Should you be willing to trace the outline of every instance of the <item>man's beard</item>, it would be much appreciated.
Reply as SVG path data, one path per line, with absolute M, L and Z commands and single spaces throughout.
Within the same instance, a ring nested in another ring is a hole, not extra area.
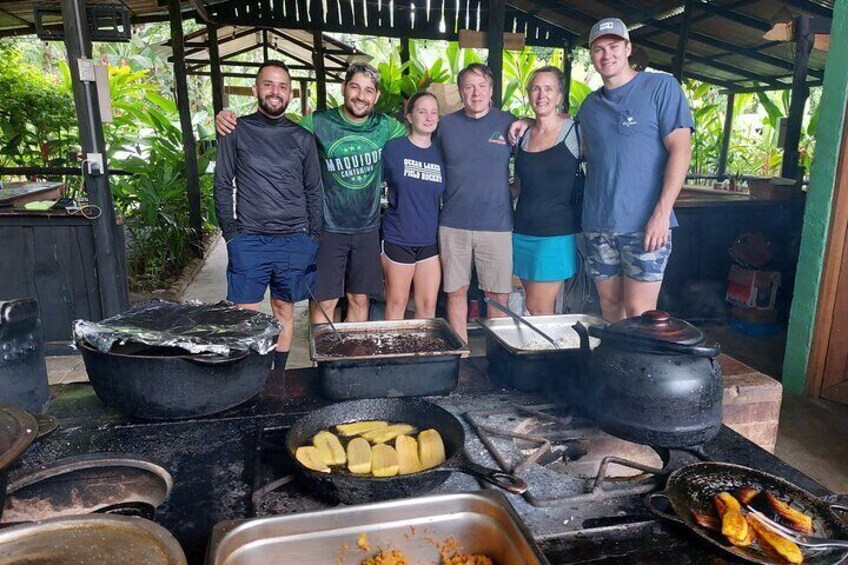
M 267 116 L 274 117 L 279 117 L 283 115 L 289 103 L 282 104 L 279 109 L 275 109 L 266 104 L 265 99 L 258 99 L 259 106 Z
M 357 118 L 362 118 L 367 116 L 371 114 L 373 110 L 373 106 L 369 107 L 365 111 L 360 111 L 356 110 L 352 103 L 345 101 L 345 106 L 349 114 Z

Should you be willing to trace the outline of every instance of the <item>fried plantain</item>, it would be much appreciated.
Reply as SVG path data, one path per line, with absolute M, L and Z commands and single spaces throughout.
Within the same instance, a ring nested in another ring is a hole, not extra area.
M 737 499 L 727 492 L 720 492 L 713 500 L 718 514 L 721 519 L 721 533 L 733 543 L 737 542 L 744 543 L 748 537 L 748 525 L 742 512 L 741 507 Z
M 758 545 L 765 551 L 770 554 L 795 565 L 801 564 L 804 558 L 803 554 L 797 544 L 790 540 L 775 533 L 761 523 L 750 514 L 746 517 L 749 527 L 754 530 Z
M 713 516 L 701 513 L 691 509 L 691 513 L 694 520 L 698 525 L 712 531 L 721 532 L 721 521 Z
M 766 491 L 762 491 L 749 503 L 752 507 L 766 515 L 770 519 L 794 530 L 807 534 L 813 534 L 812 518 L 806 514 L 793 508 L 787 503 L 781 500 L 771 493 Z
M 754 487 L 748 486 L 743 486 L 738 489 L 733 493 L 736 499 L 743 505 L 747 505 L 758 495 L 760 491 Z

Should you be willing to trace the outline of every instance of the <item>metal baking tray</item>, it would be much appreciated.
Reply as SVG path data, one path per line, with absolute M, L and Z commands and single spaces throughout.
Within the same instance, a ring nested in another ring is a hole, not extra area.
M 588 326 L 607 326 L 607 322 L 600 317 L 586 314 L 564 314 L 560 315 L 536 316 L 527 317 L 528 321 L 555 340 L 570 343 L 569 347 L 555 349 L 538 334 L 526 326 L 510 318 L 477 320 L 485 334 L 489 377 L 497 386 L 529 392 L 547 391 L 569 393 L 574 380 L 580 375 L 579 339 L 572 326 L 578 322 Z M 596 338 L 591 338 L 592 348 L 597 342 Z
M 412 563 L 427 565 L 440 563 L 438 544 L 443 544 L 449 538 L 456 540 L 465 554 L 484 554 L 500 565 L 545 565 L 549 563 L 534 542 L 530 533 L 502 494 L 494 491 L 429 496 L 356 506 L 346 506 L 324 511 L 288 515 L 245 521 L 222 522 L 214 527 L 207 558 L 207 565 L 276 565 L 280 563 L 324 563 L 342 565 L 357 565 L 382 550 L 395 549 L 403 552 Z M 364 533 L 369 549 L 365 550 L 357 546 Z
M 318 348 L 319 338 L 333 333 L 328 324 L 313 325 L 310 339 L 310 349 L 312 358 L 317 364 L 322 395 L 331 400 L 439 395 L 447 394 L 454 390 L 458 381 L 460 356 L 469 352 L 467 344 L 453 331 L 445 320 L 437 318 L 425 320 L 407 320 L 343 323 L 335 324 L 342 337 L 367 337 L 376 344 L 382 339 L 390 339 L 394 336 L 419 336 L 423 339 L 433 335 L 443 340 L 449 345 L 445 350 L 364 355 L 332 356 Z

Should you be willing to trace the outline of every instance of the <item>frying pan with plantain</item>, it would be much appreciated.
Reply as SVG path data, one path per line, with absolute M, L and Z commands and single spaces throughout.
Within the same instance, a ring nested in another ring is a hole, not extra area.
M 685 526 L 707 541 L 744 560 L 765 565 L 775 565 L 781 562 L 770 556 L 755 543 L 747 548 L 731 545 L 719 532 L 712 531 L 697 524 L 692 515 L 692 511 L 715 516 L 713 497 L 722 492 L 732 493 L 741 487 L 749 486 L 761 491 L 766 490 L 812 517 L 815 536 L 848 540 L 848 525 L 839 518 L 834 509 L 846 510 L 845 508 L 826 501 L 783 479 L 761 471 L 733 464 L 716 462 L 702 462 L 681 467 L 670 475 L 664 492 L 646 495 L 645 504 L 651 512 L 663 518 Z M 848 555 L 848 548 L 834 548 L 820 551 L 801 547 L 806 565 L 834 565 L 842 562 Z M 676 515 L 667 513 L 658 508 L 655 501 L 662 498 L 667 499 Z

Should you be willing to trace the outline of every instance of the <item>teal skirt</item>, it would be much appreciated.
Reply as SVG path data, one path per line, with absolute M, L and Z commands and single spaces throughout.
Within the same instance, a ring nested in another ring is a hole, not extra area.
M 578 271 L 578 255 L 575 234 L 561 236 L 539 237 L 513 233 L 513 264 L 514 274 L 524 280 L 539 282 L 552 282 L 565 280 L 573 276 Z

